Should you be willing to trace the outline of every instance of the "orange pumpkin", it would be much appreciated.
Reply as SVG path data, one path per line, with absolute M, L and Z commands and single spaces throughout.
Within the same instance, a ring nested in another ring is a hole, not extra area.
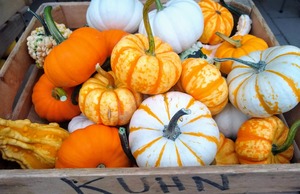
M 243 35 L 236 35 L 230 38 L 218 32 L 216 34 L 225 40 L 217 49 L 215 55 L 215 57 L 220 58 L 238 58 L 242 56 L 247 55 L 251 52 L 255 51 L 264 50 L 268 48 L 268 44 L 262 39 L 253 35 L 248 34 L 241 36 Z M 233 61 L 225 61 L 220 63 L 220 71 L 225 74 L 227 74 L 231 71 L 232 67 Z
M 292 144 L 297 130 L 300 126 L 300 120 L 296 122 L 292 125 L 290 130 L 279 118 L 275 116 L 263 118 L 254 118 L 250 119 L 243 123 L 238 132 L 236 141 L 235 142 L 235 149 L 241 164 L 261 164 L 284 163 L 289 163 L 293 156 L 294 148 Z
M 55 168 L 89 168 L 104 167 L 108 168 L 123 167 L 130 167 L 131 163 L 129 159 L 123 150 L 119 136 L 118 130 L 117 128 L 94 124 L 84 128 L 75 131 L 71 133 L 68 138 L 64 140 L 60 148 L 57 153 Z
M 54 47 L 45 59 L 44 66 L 44 70 L 46 75 L 51 82 L 55 85 L 59 87 L 72 87 L 80 84 L 87 80 L 95 71 L 95 66 L 97 63 L 102 64 L 106 59 L 108 55 L 106 43 L 105 38 L 103 33 L 93 28 L 89 27 L 82 27 L 75 30 L 73 32 L 68 39 L 65 40 L 55 26 L 51 13 L 52 8 L 51 6 L 47 6 L 44 11 L 44 15 L 46 23 L 53 37 L 57 39 L 62 38 L 56 42 L 61 43 Z
M 108 72 L 104 71 L 99 65 L 97 69 L 99 73 L 95 74 L 92 78 L 88 79 L 82 86 L 79 93 L 79 105 L 80 109 L 85 116 L 90 120 L 96 123 L 101 124 L 112 126 L 120 125 L 124 125 L 128 123 L 133 113 L 137 109 L 141 102 L 142 98 L 141 94 L 136 92 L 129 89 L 121 82 L 115 79 L 114 73 L 112 71 Z
M 106 44 L 108 56 L 110 56 L 112 51 L 114 47 L 120 39 L 129 34 L 127 33 L 129 32 L 123 31 L 125 30 L 113 29 L 108 29 L 110 30 L 105 30 L 101 32 L 105 35 L 104 36 L 106 41 Z
M 239 161 L 237 155 L 235 151 L 235 145 L 234 141 L 230 139 L 225 137 L 223 133 L 220 133 L 220 139 L 217 153 L 215 157 L 215 165 L 226 165 L 239 164 Z
M 214 33 L 218 31 L 228 36 L 231 34 L 234 26 L 234 20 L 233 16 L 229 10 L 225 7 L 218 3 L 212 0 L 202 0 L 198 2 L 198 3 L 202 10 L 203 15 L 204 19 L 204 25 L 205 27 L 203 33 L 199 39 L 199 41 L 205 44 L 215 45 L 222 42 L 223 40 Z
M 212 115 L 215 115 L 222 111 L 228 102 L 228 87 L 225 78 L 221 74 L 217 67 L 210 63 L 206 60 L 201 58 L 188 58 L 182 62 L 182 73 L 178 84 L 179 84 L 184 91 L 203 103 L 208 107 Z
M 76 116 L 80 114 L 80 110 L 78 105 L 73 103 L 71 98 L 74 88 L 60 88 L 53 85 L 48 79 L 44 73 L 36 83 L 33 89 L 32 97 L 32 101 L 35 110 L 38 115 L 42 118 L 46 119 L 51 122 L 60 122 L 69 120 Z
M 153 36 L 149 22 L 148 14 L 149 8 L 153 1 L 146 1 L 143 12 L 145 25 L 148 36 L 140 34 L 131 34 L 126 36 L 119 41 L 114 48 L 111 55 L 111 65 L 112 69 L 115 74 L 117 79 L 126 84 L 126 86 L 138 92 L 145 94 L 154 94 L 163 93 L 169 90 L 173 86 L 175 85 L 179 78 L 181 73 L 181 61 L 177 53 L 175 53 L 170 45 L 164 42 L 159 38 Z

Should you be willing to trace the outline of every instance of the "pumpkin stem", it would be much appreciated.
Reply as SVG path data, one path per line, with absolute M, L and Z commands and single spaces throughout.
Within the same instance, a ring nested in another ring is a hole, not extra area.
M 59 87 L 55 87 L 52 91 L 52 97 L 54 97 L 54 98 L 63 102 L 67 100 L 67 95 L 64 89 Z
M 51 35 L 55 40 L 57 43 L 58 44 L 59 44 L 65 40 L 65 39 L 58 29 L 54 21 L 51 13 L 52 9 L 52 6 L 46 6 L 44 10 L 44 19 L 47 26 Z
M 247 61 L 237 58 L 214 58 L 214 61 L 218 62 L 222 62 L 230 60 L 238 62 L 244 64 L 253 68 L 257 70 L 257 73 L 261 72 L 265 70 L 265 66 L 268 65 L 264 62 L 266 61 L 259 61 L 258 63 Z
M 148 14 L 150 6 L 153 4 L 154 0 L 147 0 L 145 4 L 144 3 L 143 12 L 143 16 L 144 24 L 147 34 L 149 45 L 149 49 L 145 52 L 147 53 L 154 56 L 155 54 L 155 43 L 151 27 L 149 20 L 149 18 Z
M 169 123 L 169 125 L 165 125 L 164 128 L 163 133 L 163 137 L 165 137 L 174 141 L 175 141 L 177 137 L 181 134 L 180 128 L 179 128 L 177 123 L 180 117 L 184 115 L 189 114 L 191 113 L 190 109 L 181 108 L 178 112 L 177 111 L 171 119 Z
M 238 9 L 232 6 L 227 4 L 224 0 L 220 0 L 220 4 L 226 8 L 232 13 L 239 17 L 243 14 L 241 11 L 237 10 Z
M 164 8 L 160 0 L 155 0 L 156 7 L 158 11 L 160 11 L 164 9 Z
M 272 151 L 273 155 L 275 155 L 285 151 L 286 150 L 291 146 L 293 142 L 297 131 L 300 126 L 300 120 L 299 120 L 295 122 L 291 127 L 288 133 L 287 137 L 285 141 L 282 145 L 278 146 L 274 144 L 272 146 Z
M 235 40 L 231 38 L 226 36 L 226 35 L 219 32 L 214 33 L 225 41 L 229 43 L 235 47 L 236 48 L 240 48 L 242 46 L 241 41 L 242 40 Z
M 40 22 L 44 29 L 46 35 L 49 36 L 51 35 L 49 30 L 44 20 L 37 14 L 29 8 L 26 10 L 31 13 L 31 15 L 32 13 L 34 17 Z
M 118 130 L 121 143 L 123 150 L 127 156 L 132 162 L 136 164 L 136 161 L 130 150 L 127 134 L 126 129 L 125 127 L 119 127 L 119 130 Z
M 110 88 L 114 88 L 115 86 L 115 82 L 113 76 L 104 70 L 103 69 L 99 64 L 98 62 L 96 65 L 96 71 L 103 76 L 108 80 L 108 86 L 106 87 Z

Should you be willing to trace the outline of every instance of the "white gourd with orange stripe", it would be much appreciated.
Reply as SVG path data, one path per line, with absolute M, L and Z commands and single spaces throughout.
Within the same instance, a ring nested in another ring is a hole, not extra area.
M 285 45 L 283 46 L 274 46 L 262 51 L 255 51 L 246 56 L 240 57 L 239 59 L 257 64 L 258 68 L 254 68 L 240 62 L 234 62 L 232 71 L 228 74 L 227 81 L 229 88 L 229 99 L 233 105 L 247 115 L 254 117 L 267 117 L 272 115 L 284 113 L 294 108 L 300 102 L 300 48 L 290 45 Z
M 186 93 L 175 91 L 165 93 L 152 96 L 145 99 L 133 115 L 129 125 L 129 143 L 131 151 L 139 167 L 152 167 L 195 166 L 201 166 L 208 165 L 213 161 L 216 154 L 219 141 L 219 131 L 216 123 L 212 117 L 208 108 L 202 103 L 196 100 L 191 96 Z

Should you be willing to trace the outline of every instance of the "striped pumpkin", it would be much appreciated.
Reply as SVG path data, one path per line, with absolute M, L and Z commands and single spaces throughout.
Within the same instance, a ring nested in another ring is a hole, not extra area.
M 212 64 L 210 64 L 207 60 L 199 58 L 188 58 L 182 62 L 182 72 L 181 77 L 179 83 L 184 91 L 203 103 L 208 107 L 212 115 L 216 115 L 223 110 L 228 102 L 228 88 L 226 80 L 221 74 L 218 68 Z
M 230 36 L 232 32 L 234 25 L 234 19 L 230 11 L 219 3 L 212 0 L 202 0 L 198 2 L 198 3 L 202 11 L 204 19 L 204 30 L 199 40 L 201 42 L 205 44 L 215 45 L 222 42 L 224 40 L 218 36 L 214 33 L 219 32 L 225 34 L 226 36 Z
M 300 101 L 300 49 L 291 45 L 286 45 L 284 46 L 274 46 L 262 51 L 257 51 L 253 52 L 248 55 L 238 58 L 244 61 L 242 61 L 233 63 L 232 70 L 228 75 L 227 80 L 229 87 L 229 98 L 231 103 L 245 114 L 254 117 L 267 117 L 272 115 L 284 113 L 294 108 Z M 243 64 L 247 62 L 250 66 Z
M 79 107 L 82 113 L 90 120 L 98 124 L 102 124 L 110 126 L 123 125 L 128 124 L 131 117 L 134 112 L 138 107 L 142 100 L 142 96 L 138 93 L 127 88 L 124 84 L 119 81 L 115 79 L 113 71 L 107 72 L 97 66 L 98 73 L 93 76 L 94 77 L 88 79 L 82 86 L 79 93 Z
M 213 120 L 210 112 L 206 106 L 189 95 L 178 91 L 174 91 L 152 96 L 145 99 L 133 115 L 129 125 L 129 143 L 131 151 L 139 167 L 151 167 L 194 166 L 201 166 L 208 165 L 213 161 L 217 151 L 219 140 L 219 131 L 216 122 Z

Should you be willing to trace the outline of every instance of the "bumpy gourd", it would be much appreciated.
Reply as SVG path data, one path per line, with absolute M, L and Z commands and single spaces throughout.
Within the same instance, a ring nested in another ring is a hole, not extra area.
M 7 160 L 14 161 L 18 163 L 22 169 L 41 169 L 54 168 L 55 164 L 56 154 L 62 143 L 69 135 L 69 134 L 66 130 L 62 128 L 56 123 L 45 124 L 33 123 L 29 119 L 21 120 L 6 120 L 0 118 L 0 149 L 2 153 L 2 157 Z

